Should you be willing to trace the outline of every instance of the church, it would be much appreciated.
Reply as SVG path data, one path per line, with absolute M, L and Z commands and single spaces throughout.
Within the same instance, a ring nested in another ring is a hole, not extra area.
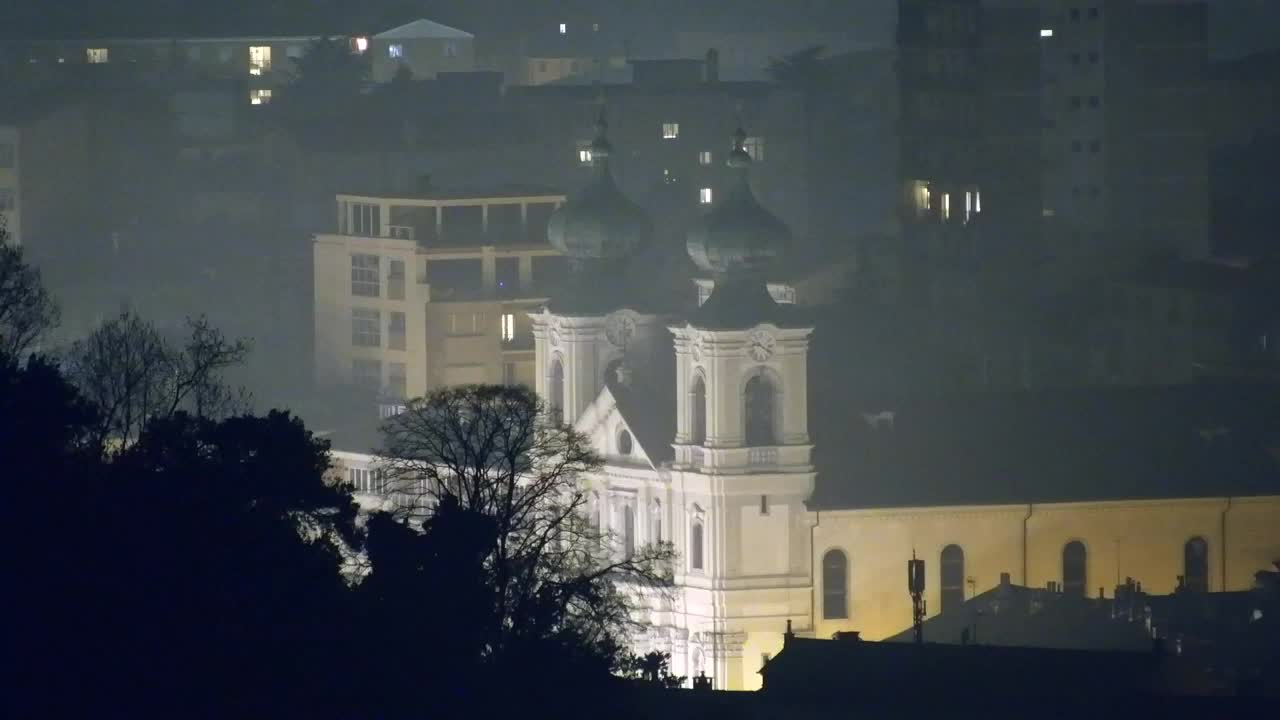
M 634 650 L 669 652 L 675 675 L 709 675 L 718 689 L 757 689 L 763 663 L 780 650 L 788 625 L 798 636 L 825 638 L 846 630 L 877 641 L 912 625 L 905 563 L 914 556 L 925 560 L 927 614 L 945 613 L 1005 581 L 1080 595 L 1107 594 L 1131 576 L 1153 592 L 1246 590 L 1256 572 L 1280 558 L 1280 456 L 1275 439 L 1280 400 L 1246 387 L 1100 389 L 904 398 L 862 407 L 842 394 L 840 377 L 810 377 L 811 346 L 842 332 L 839 322 L 818 323 L 804 308 L 774 301 L 766 281 L 791 243 L 789 228 L 759 203 L 751 187 L 752 162 L 739 127 L 728 162 L 737 176 L 728 194 L 688 230 L 686 252 L 714 282 L 710 295 L 693 310 L 675 308 L 627 270 L 651 241 L 652 221 L 618 189 L 608 166 L 613 153 L 602 112 L 590 150 L 593 178 L 549 217 L 548 241 L 569 259 L 570 275 L 561 292 L 532 316 L 536 388 L 555 418 L 583 432 L 606 461 L 589 485 L 588 512 L 627 549 L 653 542 L 671 542 L 678 554 L 672 592 L 645 597 Z M 358 475 L 370 457 L 336 452 L 335 461 Z M 835 365 L 857 366 L 859 355 L 845 344 Z
M 905 567 L 913 553 L 927 561 L 926 603 L 931 615 L 997 585 L 1005 572 L 1023 586 L 1058 585 L 1064 593 L 1095 594 L 1134 576 L 1153 592 L 1169 592 L 1180 581 L 1205 591 L 1247 589 L 1256 571 L 1280 557 L 1280 471 L 1263 438 L 1214 424 L 1246 407 L 1271 412 L 1275 403 L 1253 397 L 1232 404 L 1225 389 L 1206 389 L 1204 402 L 1142 390 L 1100 405 L 1088 390 L 1057 396 L 924 400 L 866 413 L 843 405 L 837 388 L 809 386 L 809 357 L 816 326 L 799 307 L 774 302 L 765 281 L 790 244 L 789 229 L 757 201 L 750 184 L 751 161 L 739 128 L 728 162 L 738 175 L 726 197 L 688 231 L 687 250 L 695 265 L 715 279 L 711 295 L 692 312 L 673 313 L 628 277 L 627 265 L 649 242 L 651 220 L 619 191 L 609 171 L 611 147 L 602 113 L 591 149 L 593 179 L 550 217 L 548 237 L 570 259 L 571 280 L 533 319 L 537 390 L 557 417 L 586 434 L 607 463 L 590 482 L 589 510 L 627 546 L 672 541 L 679 555 L 674 592 L 647 604 L 647 630 L 636 637 L 637 650 L 669 652 L 676 675 L 710 675 L 721 689 L 757 689 L 761 664 L 780 649 L 788 623 L 800 635 L 825 637 L 855 629 L 869 639 L 889 637 L 912 623 Z M 1208 425 L 1181 433 L 1160 421 L 1203 417 Z M 1038 423 L 1053 408 L 1065 417 Z M 1187 404 L 1206 414 L 1174 412 Z

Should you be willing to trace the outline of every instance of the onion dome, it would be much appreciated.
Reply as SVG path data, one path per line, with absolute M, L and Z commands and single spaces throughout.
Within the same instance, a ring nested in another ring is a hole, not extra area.
M 744 148 L 745 132 L 739 127 L 734 136 L 734 147 L 727 164 L 737 175 L 726 199 L 694 224 L 688 231 L 686 246 L 688 254 L 701 269 L 713 275 L 715 283 L 711 296 L 689 318 L 695 326 L 726 329 L 751 327 L 762 322 L 769 322 L 780 326 L 791 324 L 793 312 L 776 304 L 768 292 L 765 275 L 783 255 L 791 243 L 791 233 L 783 222 L 759 204 L 749 186 L 748 175 L 752 160 Z
M 612 149 L 606 135 L 607 125 L 602 109 L 596 125 L 596 136 L 590 147 L 593 178 L 582 190 L 568 199 L 549 219 L 547 234 L 549 243 L 566 255 L 572 267 L 580 270 L 617 263 L 633 256 L 647 243 L 652 231 L 652 225 L 645 212 L 621 193 L 607 165 Z
M 739 127 L 734 136 L 734 146 L 727 163 L 738 174 L 726 200 L 694 223 L 687 234 L 687 252 L 698 267 L 718 277 L 732 275 L 758 275 L 779 260 L 791 243 L 791 233 L 783 222 L 759 204 L 749 186 L 748 175 L 752 160 L 744 148 L 745 132 Z

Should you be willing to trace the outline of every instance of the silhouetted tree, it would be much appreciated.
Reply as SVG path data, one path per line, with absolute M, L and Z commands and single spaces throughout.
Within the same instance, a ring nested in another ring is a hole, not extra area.
M 301 56 L 296 58 L 289 82 L 280 92 L 280 98 L 272 103 L 284 125 L 296 134 L 325 133 L 334 130 L 336 124 L 351 121 L 351 115 L 359 105 L 355 102 L 369 86 L 371 70 L 367 56 L 353 53 L 345 38 L 319 38 L 308 45 Z
M 198 417 L 223 417 L 246 408 L 247 396 L 223 382 L 221 372 L 243 361 L 249 350 L 247 340 L 229 340 L 203 317 L 187 320 L 188 336 L 176 347 L 153 325 L 128 310 L 73 345 L 65 361 L 69 377 L 100 411 L 98 438 L 104 444 L 109 438 L 125 445 L 138 435 L 150 420 L 186 410 Z
M 23 248 L 12 243 L 3 221 L 0 217 L 0 353 L 16 356 L 24 354 L 46 333 L 58 324 L 59 312 L 56 304 L 42 284 L 39 270 L 25 262 Z
M 484 631 L 483 656 L 499 667 L 546 668 L 548 654 L 576 667 L 616 668 L 622 658 L 623 637 L 630 627 L 634 596 L 641 588 L 660 588 L 668 581 L 673 550 L 666 544 L 638 548 L 630 556 L 585 513 L 587 502 L 582 476 L 598 469 L 602 463 L 582 433 L 546 422 L 546 407 L 529 388 L 473 385 L 438 390 L 409 404 L 407 410 L 384 424 L 386 472 L 394 490 L 425 498 L 417 507 L 446 502 L 487 519 L 490 528 L 483 564 L 489 595 Z

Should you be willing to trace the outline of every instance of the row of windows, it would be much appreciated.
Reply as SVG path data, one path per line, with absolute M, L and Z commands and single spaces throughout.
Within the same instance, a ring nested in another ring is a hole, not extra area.
M 777 414 L 779 406 L 777 385 L 768 374 L 759 373 L 748 379 L 743 391 L 744 439 L 747 447 L 779 445 Z M 694 380 L 689 391 L 690 415 L 690 445 L 701 445 L 705 443 L 707 431 L 707 397 L 705 379 L 699 374 Z M 562 422 L 565 399 L 564 369 L 561 360 L 557 357 L 552 360 L 548 378 L 548 407 L 553 422 Z
M 443 57 L 450 58 L 458 57 L 458 49 L 456 43 L 450 42 L 445 42 L 442 46 L 441 52 Z M 387 49 L 389 58 L 398 59 L 404 57 L 404 46 L 401 44 L 389 44 Z
M 351 282 L 351 295 L 359 297 L 381 297 L 381 259 L 378 255 L 368 254 L 352 254 L 350 278 Z M 390 260 L 388 264 L 387 283 L 387 297 L 392 300 L 403 300 L 405 288 L 405 263 L 400 260 Z
M 849 617 L 848 595 L 850 588 L 847 554 L 842 550 L 833 548 L 824 554 L 822 562 L 822 610 L 824 619 L 844 619 Z M 960 608 L 966 600 L 966 585 L 972 586 L 973 581 L 966 576 L 964 552 L 960 546 L 952 544 L 943 548 L 940 554 L 940 578 L 941 612 L 945 613 Z M 1185 542 L 1183 550 L 1183 575 L 1179 578 L 1182 589 L 1207 593 L 1209 584 L 1208 565 L 1208 543 L 1203 537 L 1195 537 Z M 1071 541 L 1063 547 L 1061 561 L 1063 594 L 1085 597 L 1088 590 L 1087 561 L 1087 549 L 1081 541 Z

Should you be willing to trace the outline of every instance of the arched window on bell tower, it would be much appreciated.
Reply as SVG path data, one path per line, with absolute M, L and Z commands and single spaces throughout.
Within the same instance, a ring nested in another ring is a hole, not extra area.
M 703 445 L 706 439 L 707 421 L 707 409 L 706 386 L 703 376 L 699 373 L 695 378 L 689 397 L 691 414 L 690 437 L 690 443 L 694 445 Z
M 777 392 L 773 381 L 768 375 L 761 373 L 750 378 L 744 388 L 745 445 L 751 446 L 779 445 L 776 424 Z
M 551 421 L 555 424 L 563 423 L 564 413 L 564 397 L 565 393 L 563 365 L 559 357 L 555 355 L 551 362 L 551 368 L 548 374 L 548 396 L 546 400 Z

